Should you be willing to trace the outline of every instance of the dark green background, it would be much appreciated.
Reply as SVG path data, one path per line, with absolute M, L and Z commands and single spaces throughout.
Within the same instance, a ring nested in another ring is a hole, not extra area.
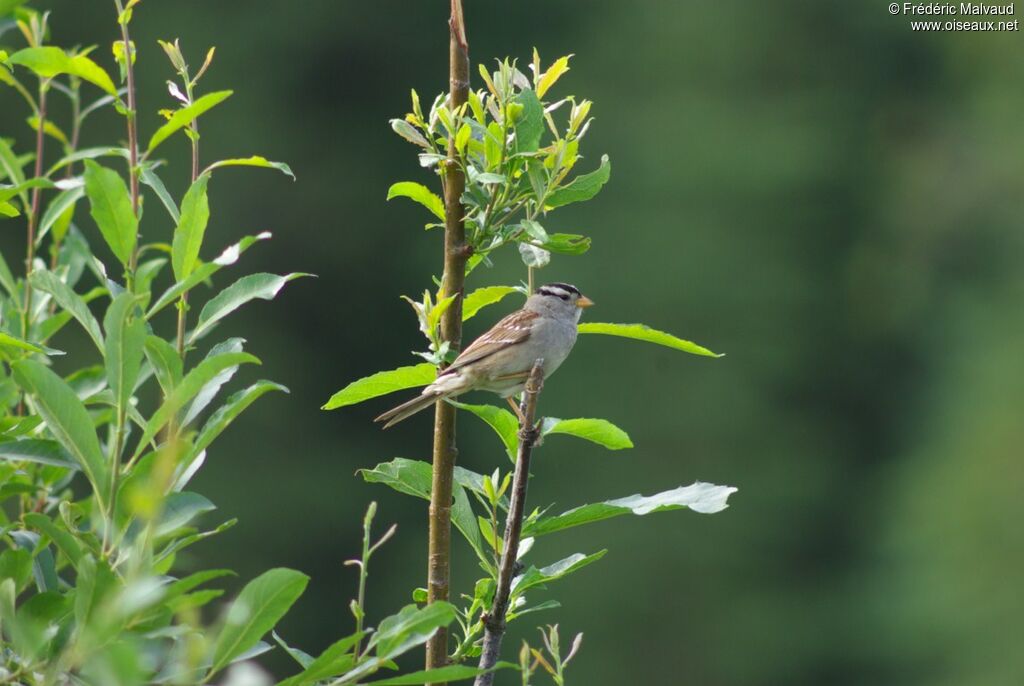
M 548 230 L 588 233 L 595 245 L 585 258 L 556 257 L 540 278 L 573 282 L 597 302 L 591 320 L 649 323 L 729 354 L 715 361 L 613 339 L 586 337 L 544 393 L 541 410 L 555 416 L 605 416 L 628 430 L 637 448 L 616 454 L 556 436 L 538 454 L 530 502 L 561 507 L 705 480 L 739 487 L 727 512 L 709 517 L 686 512 L 616 519 L 541 542 L 530 560 L 547 563 L 570 553 L 611 549 L 605 560 L 551 589 L 565 607 L 526 624 L 559 621 L 564 634 L 585 632 L 584 649 L 569 673 L 573 684 L 690 684 L 706 686 L 893 684 L 1000 686 L 1024 681 L 1021 500 L 1024 381 L 1022 190 L 1024 183 L 1024 55 L 1020 33 L 916 33 L 881 2 L 613 2 L 466 2 L 471 58 L 577 55 L 555 91 L 595 100 L 583 169 L 609 153 L 613 179 L 595 201 L 553 213 Z M 380 523 L 399 522 L 399 535 L 374 559 L 369 600 L 371 619 L 397 609 L 424 577 L 426 505 L 360 481 L 353 472 L 396 456 L 427 458 L 430 420 L 423 415 L 385 434 L 369 422 L 390 400 L 326 414 L 317 408 L 353 378 L 409 362 L 422 343 L 402 294 L 419 294 L 440 269 L 440 234 L 422 231 L 423 211 L 407 201 L 384 202 L 388 184 L 402 179 L 433 183 L 386 121 L 407 111 L 410 86 L 429 98 L 446 87 L 447 1 L 144 1 L 136 13 L 142 130 L 147 137 L 171 103 L 162 82 L 172 74 L 155 40 L 179 36 L 194 65 L 211 44 L 219 50 L 203 89 L 236 88 L 233 99 L 202 120 L 204 160 L 256 153 L 291 163 L 299 183 L 257 169 L 225 172 L 212 183 L 207 257 L 242 235 L 270 229 L 276 238 L 248 252 L 239 270 L 312 271 L 320 278 L 291 283 L 275 303 L 252 304 L 218 332 L 245 336 L 268 376 L 292 388 L 291 395 L 262 399 L 216 446 L 196 487 L 241 524 L 195 551 L 186 564 L 236 567 L 244 580 L 271 566 L 292 566 L 312 574 L 310 588 L 279 629 L 288 640 L 313 652 L 352 628 L 347 608 L 355 574 L 340 563 L 356 553 L 359 517 L 372 498 L 381 504 Z M 99 43 L 98 59 L 111 69 L 112 2 L 52 0 L 54 36 L 59 43 Z M 460 463 L 481 472 L 505 463 L 487 430 L 468 417 L 462 423 Z M 516 282 L 524 273 L 509 251 L 498 268 L 473 274 L 473 285 Z M 31 139 L 10 90 L 1 93 L 3 131 Z M 176 193 L 188 181 L 184 138 L 166 147 Z M 85 134 L 84 145 L 111 140 L 118 120 L 104 113 Z M 145 239 L 169 241 L 170 229 L 151 199 Z M 460 548 L 454 582 L 467 591 L 475 566 Z M 513 305 L 511 300 L 472 321 L 468 333 L 475 336 Z M 79 222 L 98 246 L 97 229 L 81 214 Z M 279 654 L 267 662 L 280 675 L 288 664 Z M 7 232 L 5 250 L 19 250 L 15 232 Z

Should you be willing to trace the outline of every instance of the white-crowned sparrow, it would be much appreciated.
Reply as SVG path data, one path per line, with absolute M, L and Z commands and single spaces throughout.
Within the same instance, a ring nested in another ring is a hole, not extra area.
M 567 357 L 577 339 L 577 325 L 583 310 L 594 302 L 582 295 L 576 287 L 565 283 L 552 283 L 541 287 L 528 298 L 523 308 L 505 317 L 465 349 L 450 366 L 440 372 L 436 380 L 425 388 L 419 396 L 380 415 L 375 421 L 384 422 L 387 428 L 428 407 L 440 399 L 451 398 L 472 390 L 488 390 L 507 398 L 521 391 L 533 366 L 538 359 L 543 359 L 544 378 L 550 376 Z

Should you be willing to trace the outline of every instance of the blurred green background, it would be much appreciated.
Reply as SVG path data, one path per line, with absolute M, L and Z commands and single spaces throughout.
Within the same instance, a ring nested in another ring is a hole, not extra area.
M 562 507 L 704 480 L 740 487 L 728 510 L 716 516 L 676 513 L 612 520 L 543 541 L 530 556 L 535 563 L 609 547 L 607 558 L 552 589 L 565 607 L 526 624 L 559 621 L 564 634 L 586 633 L 569 683 L 729 686 L 884 684 L 997 686 L 1024 683 L 1021 500 L 1024 387 L 1024 238 L 1024 48 L 1020 33 L 913 33 L 907 17 L 890 17 L 885 4 L 807 1 L 670 3 L 466 0 L 473 62 L 509 55 L 526 62 L 534 45 L 547 62 L 565 53 L 577 55 L 556 90 L 595 100 L 583 170 L 610 154 L 613 179 L 595 201 L 554 213 L 548 230 L 589 233 L 595 246 L 584 258 L 557 257 L 539 278 L 574 282 L 599 304 L 587 316 L 600 321 L 645 322 L 729 354 L 715 361 L 604 337 L 586 337 L 543 394 L 542 411 L 555 416 L 605 416 L 627 429 L 638 447 L 620 454 L 553 437 L 538 455 L 530 501 Z M 246 579 L 271 566 L 288 565 L 312 574 L 311 587 L 280 628 L 287 640 L 313 653 L 352 626 L 347 607 L 355 575 L 340 563 L 357 552 L 360 516 L 371 498 L 381 503 L 380 523 L 399 522 L 399 534 L 374 560 L 369 599 L 371 618 L 396 610 L 424 578 L 426 504 L 362 482 L 353 472 L 393 457 L 428 458 L 430 419 L 424 414 L 384 434 L 369 422 L 391 399 L 331 413 L 317 409 L 338 387 L 374 371 L 407 363 L 423 343 L 401 294 L 418 294 L 440 270 L 440 233 L 424 233 L 421 208 L 383 199 L 393 180 L 433 181 L 386 121 L 407 111 L 410 86 L 428 96 L 447 87 L 447 2 L 148 0 L 136 12 L 142 132 L 148 136 L 171 101 L 162 82 L 173 75 L 155 40 L 178 37 L 194 65 L 212 44 L 218 55 L 203 89 L 235 88 L 235 97 L 202 121 L 204 160 L 256 153 L 291 163 L 299 183 L 259 170 L 224 173 L 211 187 L 210 255 L 241 235 L 271 229 L 275 240 L 246 254 L 242 269 L 318 273 L 234 317 L 220 333 L 246 336 L 266 375 L 291 387 L 292 394 L 263 399 L 229 431 L 195 485 L 240 524 L 192 552 L 193 564 L 234 567 Z M 57 43 L 100 43 L 99 60 L 112 70 L 113 2 L 49 0 Z M 461 422 L 461 464 L 487 472 L 503 460 L 489 431 L 469 417 Z M 0 132 L 17 132 L 23 150 L 32 135 L 10 90 L 0 94 Z M 516 282 L 524 274 L 507 252 L 500 268 L 473 274 L 473 285 Z M 175 193 L 188 181 L 184 137 L 168 149 Z M 116 137 L 117 118 L 96 117 L 82 143 Z M 467 334 L 477 335 L 512 306 L 512 300 L 472 321 Z M 460 550 L 455 587 L 467 591 L 475 569 Z M 171 231 L 153 210 L 144 237 L 168 241 Z M 266 662 L 280 675 L 290 667 L 279 653 Z M 8 231 L 3 249 L 19 249 Z

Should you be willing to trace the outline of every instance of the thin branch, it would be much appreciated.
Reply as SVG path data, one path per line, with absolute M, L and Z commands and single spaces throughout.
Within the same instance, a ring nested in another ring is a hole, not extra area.
M 37 186 L 32 190 L 31 205 L 27 220 L 27 239 L 24 294 L 24 307 L 22 315 L 22 336 L 28 341 L 31 322 L 31 305 L 32 291 L 30 279 L 33 269 L 33 264 L 35 257 L 35 232 L 39 219 L 41 195 L 41 188 Z M 38 179 L 42 174 L 45 134 L 44 134 L 47 112 L 47 102 L 48 80 L 40 79 L 37 113 L 37 129 L 34 171 L 33 178 Z
M 454 468 L 457 456 L 455 419 L 456 408 L 441 400 L 436 404 L 433 449 L 432 487 L 429 513 L 428 602 L 449 600 L 451 548 L 451 510 Z M 466 212 L 460 201 L 466 185 L 453 135 L 448 146 L 447 159 L 442 166 L 445 204 L 444 272 L 442 282 L 443 296 L 453 295 L 458 296 L 444 313 L 440 324 L 441 338 L 449 344 L 449 349 L 456 352 L 460 349 L 462 336 L 462 303 L 467 261 L 471 251 L 466 242 L 464 217 Z M 451 13 L 449 23 L 449 80 L 450 84 L 449 107 L 455 112 L 468 100 L 469 82 L 469 59 L 461 0 L 451 0 Z M 448 633 L 443 627 L 428 642 L 426 648 L 426 669 L 445 667 L 448 659 Z
M 494 598 L 490 612 L 483 617 L 484 631 L 483 645 L 479 663 L 479 669 L 492 669 L 497 662 L 506 625 L 506 618 L 510 601 L 512 581 L 518 566 L 518 551 L 521 537 L 532 451 L 539 434 L 539 428 L 535 421 L 536 404 L 543 385 L 543 359 L 538 359 L 533 366 L 524 391 L 520 407 L 522 418 L 519 434 L 519 444 L 509 507 L 506 522 L 503 553 Z M 491 686 L 495 673 L 491 671 L 478 675 L 473 686 Z
M 135 51 L 131 42 L 127 22 L 124 18 L 124 10 L 121 0 L 114 0 L 119 14 L 124 52 L 125 65 L 127 110 L 126 114 L 129 155 L 129 184 L 133 213 L 138 217 L 139 213 L 140 197 L 138 159 L 137 108 L 134 67 Z M 129 263 L 129 283 L 133 282 L 138 256 L 138 241 L 136 240 Z

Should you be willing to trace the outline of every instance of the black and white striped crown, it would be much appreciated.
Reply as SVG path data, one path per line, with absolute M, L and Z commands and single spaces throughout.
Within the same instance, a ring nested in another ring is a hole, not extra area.
M 557 297 L 563 300 L 568 300 L 574 295 L 578 297 L 581 295 L 580 291 L 574 286 L 570 284 L 559 282 L 542 285 L 537 292 L 542 295 Z

